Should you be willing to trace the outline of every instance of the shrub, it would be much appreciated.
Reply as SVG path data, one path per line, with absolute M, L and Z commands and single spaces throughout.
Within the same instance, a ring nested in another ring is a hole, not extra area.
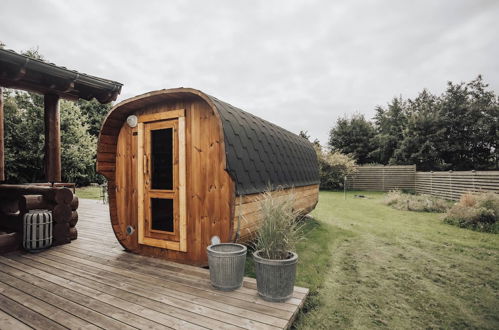
M 499 233 L 499 195 L 492 193 L 484 193 L 480 194 L 465 194 L 461 196 L 460 201 L 453 206 L 446 214 L 443 219 L 443 222 L 463 228 L 468 228 L 473 230 L 486 232 Z
M 302 232 L 301 227 L 296 220 L 299 215 L 293 208 L 294 200 L 294 194 L 284 194 L 280 195 L 283 189 L 278 189 L 273 192 L 269 189 L 260 195 L 260 202 L 263 215 L 263 221 L 256 234 L 256 239 L 254 245 L 255 250 L 262 250 L 261 256 L 268 259 L 278 259 L 280 260 L 288 258 L 288 251 L 295 251 L 296 244 L 300 240 Z M 272 193 L 277 193 L 275 197 Z
M 318 146 L 316 149 L 319 162 L 320 176 L 320 188 L 327 190 L 342 189 L 344 185 L 344 177 L 351 174 L 355 173 L 356 169 L 355 161 L 351 156 L 336 152 L 324 152 Z
M 451 202 L 443 199 L 428 195 L 423 195 L 409 194 L 403 193 L 398 190 L 388 192 L 385 197 L 384 204 L 385 204 L 399 210 L 413 211 L 424 212 L 434 212 L 443 213 L 447 211 L 451 206 Z

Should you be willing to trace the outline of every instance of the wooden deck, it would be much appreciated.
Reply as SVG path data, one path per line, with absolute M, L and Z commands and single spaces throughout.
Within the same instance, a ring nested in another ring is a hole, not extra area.
M 285 303 L 267 303 L 257 296 L 255 279 L 245 278 L 243 287 L 233 292 L 220 292 L 210 287 L 208 270 L 136 255 L 123 251 L 112 231 L 106 206 L 97 201 L 81 200 L 79 210 L 80 220 L 77 226 L 79 238 L 70 244 L 55 247 L 37 254 L 15 253 L 0 256 L 0 329 L 23 329 L 27 328 L 48 329 L 70 328 L 141 329 L 179 328 L 194 329 L 204 328 L 215 329 L 282 329 L 290 326 L 308 294 L 308 289 L 296 287 L 293 298 Z

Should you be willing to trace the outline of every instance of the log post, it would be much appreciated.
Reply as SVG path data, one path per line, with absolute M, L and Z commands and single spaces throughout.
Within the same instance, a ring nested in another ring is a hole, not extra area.
M 4 106 L 3 93 L 3 89 L 0 85 L 0 181 L 5 181 L 4 160 Z
M 52 183 L 61 181 L 61 148 L 60 123 L 59 96 L 54 94 L 44 94 L 44 113 L 45 135 L 45 154 L 44 158 L 45 172 L 45 176 L 47 181 Z

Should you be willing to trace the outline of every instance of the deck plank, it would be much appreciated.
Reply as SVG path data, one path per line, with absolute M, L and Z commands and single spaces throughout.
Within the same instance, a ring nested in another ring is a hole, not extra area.
M 279 310 L 265 311 L 263 307 L 254 312 L 254 304 L 245 303 L 239 300 L 231 301 L 227 301 L 227 298 L 212 296 L 208 299 L 195 295 L 196 292 L 187 293 L 164 286 L 150 285 L 136 281 L 130 278 L 111 273 L 110 276 L 106 273 L 99 275 L 97 271 L 82 267 L 78 268 L 66 263 L 58 263 L 56 259 L 51 260 L 38 257 L 38 258 L 29 257 L 29 259 L 36 263 L 34 266 L 47 271 L 56 273 L 63 277 L 74 278 L 75 275 L 79 276 L 79 282 L 86 285 L 94 287 L 99 287 L 107 292 L 113 292 L 116 288 L 151 299 L 160 301 L 164 303 L 169 302 L 173 303 L 172 306 L 182 306 L 187 310 L 192 310 L 194 303 L 217 310 L 271 325 L 283 327 L 286 323 L 284 320 L 290 317 L 291 313 Z M 214 314 L 210 314 L 212 318 Z
M 34 297 L 29 294 L 22 291 L 3 282 L 0 282 L 0 290 L 4 296 L 42 315 L 55 321 L 61 325 L 72 329 L 76 328 L 95 329 L 100 329 L 91 323 L 79 318 L 44 301 Z M 20 286 L 19 283 L 14 283 L 13 285 Z
M 34 311 L 11 299 L 7 297 L 0 293 L 0 309 L 14 318 L 20 320 L 29 327 L 41 329 L 66 329 L 66 328 L 52 320 Z M 2 329 L 5 326 L 1 325 Z
M 5 312 L 0 309 L 0 330 L 8 330 L 12 329 L 21 330 L 31 330 L 32 328 L 23 323 Z
M 78 239 L 67 245 L 58 246 L 36 254 L 31 254 L 19 251 L 0 256 L 0 329 L 92 328 L 121 329 L 145 328 L 152 329 L 172 328 L 179 329 L 285 329 L 290 327 L 308 294 L 308 289 L 296 287 L 292 298 L 285 303 L 268 303 L 257 296 L 255 279 L 245 278 L 240 289 L 230 292 L 217 291 L 212 288 L 209 281 L 209 270 L 164 260 L 135 255 L 125 251 L 116 239 L 109 220 L 108 207 L 101 202 L 81 199 L 79 208 Z

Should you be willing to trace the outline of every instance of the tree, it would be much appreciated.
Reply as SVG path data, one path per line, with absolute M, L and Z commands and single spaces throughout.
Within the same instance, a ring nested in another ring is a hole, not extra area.
M 39 95 L 20 91 L 5 91 L 5 159 L 7 182 L 17 183 L 40 182 L 45 180 L 43 169 L 44 147 L 43 97 Z M 76 183 L 81 185 L 100 180 L 96 176 L 95 170 L 96 138 L 88 132 L 87 118 L 76 104 L 72 102 L 60 100 L 61 116 L 61 160 L 63 181 Z
M 76 182 L 82 185 L 86 185 L 96 180 L 95 164 L 96 150 L 96 139 L 89 131 L 89 127 L 86 116 L 82 112 L 80 108 L 73 102 L 61 100 L 61 143 L 62 151 L 61 160 L 63 171 L 62 175 L 65 182 Z
M 325 152 L 320 149 L 316 149 L 318 155 L 320 179 L 320 188 L 328 190 L 342 189 L 344 186 L 344 178 L 356 171 L 356 164 L 354 159 L 347 155 L 345 155 L 339 152 Z
M 356 114 L 351 117 L 339 117 L 336 124 L 330 131 L 328 145 L 332 151 L 337 151 L 342 153 L 351 155 L 359 164 L 365 164 L 373 161 L 370 155 L 374 148 L 372 141 L 375 134 L 375 131 L 372 123 L 366 120 L 363 115 Z
M 407 113 L 407 121 L 403 133 L 403 138 L 398 149 L 394 152 L 393 163 L 401 165 L 406 164 L 415 164 L 419 170 L 434 170 L 445 169 L 447 165 L 441 157 L 441 138 L 442 122 L 439 117 L 438 107 L 440 106 L 440 100 L 425 89 L 413 100 L 408 100 Z
M 298 135 L 303 138 L 304 138 L 310 142 L 315 146 L 313 147 L 318 147 L 322 148 L 320 144 L 320 142 L 317 138 L 312 141 L 310 141 L 311 136 L 308 133 L 308 131 L 305 131 L 301 130 Z
M 447 163 L 452 165 L 452 169 L 457 170 L 482 169 L 497 167 L 499 106 L 495 94 L 487 89 L 488 85 L 484 83 L 482 77 L 478 77 L 467 84 L 463 83 L 455 84 L 449 81 L 447 89 L 441 97 L 440 118 L 445 125 L 442 130 L 442 148 L 441 157 Z
M 40 182 L 45 180 L 43 171 L 44 145 L 44 113 L 43 96 L 37 94 L 20 91 L 5 90 L 5 160 L 7 181 L 15 183 Z M 60 100 L 61 120 L 61 150 L 62 180 L 68 182 L 74 182 L 81 185 L 85 185 L 91 182 L 101 182 L 103 178 L 95 173 L 96 144 L 96 137 L 99 133 L 101 122 L 110 107 L 109 105 L 101 105 L 96 101 L 80 101 L 76 103 Z M 23 52 L 23 54 L 35 59 L 44 61 L 43 57 L 36 48 Z
M 31 95 L 25 92 L 14 92 L 6 90 L 4 94 L 5 105 L 4 109 L 5 113 L 4 117 L 5 139 L 5 158 L 6 176 L 7 182 L 17 183 L 38 182 L 44 178 L 43 167 L 44 131 L 43 120 L 43 101 L 42 97 L 35 95 Z
M 370 157 L 376 162 L 382 164 L 387 164 L 394 161 L 393 156 L 394 152 L 398 149 L 403 138 L 403 132 L 404 128 L 407 124 L 407 118 L 405 113 L 406 103 L 401 96 L 397 98 L 393 98 L 386 109 L 380 106 L 375 109 L 376 113 L 374 117 L 374 123 L 376 131 L 376 135 L 372 141 L 375 149 L 371 152 Z
M 111 104 L 100 104 L 97 100 L 93 99 L 90 101 L 80 99 L 77 103 L 79 108 L 81 109 L 82 114 L 86 116 L 88 123 L 89 128 L 88 129 L 89 133 L 93 136 L 98 137 L 102 123 L 105 117 L 111 108 Z

